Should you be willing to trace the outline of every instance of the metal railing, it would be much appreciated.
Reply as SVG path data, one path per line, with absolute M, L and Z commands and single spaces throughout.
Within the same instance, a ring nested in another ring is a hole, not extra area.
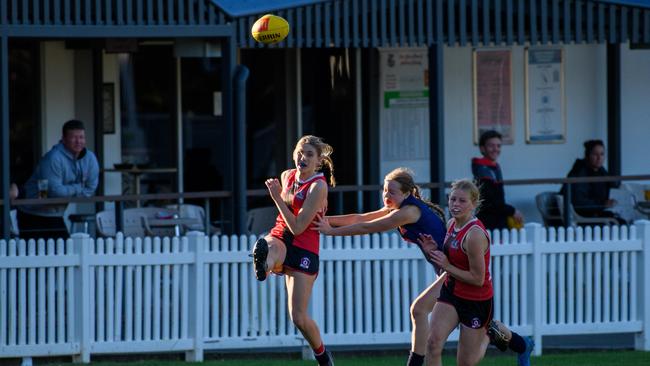
M 233 193 L 229 191 L 205 191 L 199 192 L 144 194 L 112 195 L 85 197 L 50 198 L 34 199 L 17 199 L 11 201 L 11 205 L 18 207 L 28 205 L 50 205 L 76 203 L 115 203 L 117 229 L 120 230 L 122 213 L 125 207 L 125 202 L 174 200 L 181 201 L 188 199 L 202 199 L 205 212 L 205 228 L 209 229 L 211 222 L 211 199 L 228 200 L 233 198 Z M 650 175 L 628 175 L 624 176 L 588 177 L 554 178 L 512 179 L 503 181 L 504 185 L 514 186 L 518 185 L 567 184 L 566 198 L 564 202 L 564 208 L 565 222 L 571 222 L 569 207 L 571 203 L 571 185 L 577 183 L 640 181 L 650 181 Z M 330 201 L 335 202 L 332 214 L 342 214 L 346 194 L 364 192 L 376 192 L 378 196 L 376 202 L 380 202 L 380 197 L 383 186 L 379 184 L 369 184 L 365 185 L 342 185 L 330 188 Z M 246 195 L 249 200 L 254 197 L 265 197 L 269 192 L 265 189 L 251 189 L 246 191 Z M 440 183 L 418 183 L 422 189 L 440 189 Z M 227 212 L 219 215 L 219 221 L 228 223 L 232 221 Z M 358 212 L 373 208 L 373 202 L 366 202 L 363 207 L 355 207 Z M 443 184 L 445 189 L 449 188 L 452 182 L 448 181 Z M 446 202 L 439 202 L 440 206 L 446 207 Z M 4 205 L 4 201 L 0 200 L 0 205 Z M 7 229 L 5 238 L 9 237 Z

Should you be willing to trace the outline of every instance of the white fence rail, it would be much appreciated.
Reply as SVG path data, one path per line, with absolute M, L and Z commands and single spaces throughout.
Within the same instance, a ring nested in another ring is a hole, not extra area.
M 181 238 L 123 238 L 94 240 L 81 233 L 66 241 L 0 241 L 0 357 L 30 357 L 71 354 L 77 361 L 89 362 L 91 354 L 185 351 L 187 360 L 202 360 L 204 350 L 251 349 L 281 346 L 298 347 L 307 344 L 292 324 L 286 311 L 286 294 L 282 277 L 271 276 L 264 284 L 254 279 L 249 252 L 256 238 L 243 236 L 208 237 L 196 232 Z M 638 349 L 650 350 L 650 221 L 640 221 L 629 227 L 546 229 L 532 223 L 519 231 L 494 232 L 491 268 L 495 290 L 495 316 L 523 335 L 533 335 L 541 354 L 542 336 L 597 333 L 634 333 Z M 432 268 L 423 260 L 419 249 L 405 243 L 394 233 L 368 236 L 323 238 L 321 253 L 321 270 L 312 294 L 311 311 L 328 345 L 404 345 L 410 342 L 409 305 L 413 298 L 436 278 Z

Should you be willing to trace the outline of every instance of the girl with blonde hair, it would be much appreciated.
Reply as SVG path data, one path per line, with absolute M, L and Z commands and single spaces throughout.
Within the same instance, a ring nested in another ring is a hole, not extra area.
M 315 218 L 324 215 L 327 207 L 328 179 L 331 186 L 335 185 L 333 173 L 334 169 L 331 157 L 333 149 L 319 137 L 308 135 L 299 139 L 293 153 L 295 168 L 284 171 L 281 175 L 281 179 L 273 178 L 267 179 L 265 183 L 272 198 L 279 212 L 276 222 L 269 235 L 259 239 L 253 248 L 253 261 L 256 278 L 263 282 L 271 272 L 284 274 L 288 296 L 288 308 L 291 319 L 312 348 L 319 365 L 334 366 L 334 361 L 329 351 L 325 349 L 318 326 L 308 313 L 308 305 L 319 268 L 319 234 L 313 230 Z

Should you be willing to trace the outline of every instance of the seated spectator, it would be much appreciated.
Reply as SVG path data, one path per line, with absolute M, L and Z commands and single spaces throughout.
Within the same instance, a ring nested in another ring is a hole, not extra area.
M 571 184 L 571 202 L 577 214 L 587 217 L 612 217 L 618 220 L 621 225 L 627 223 L 615 214 L 607 209 L 613 207 L 617 202 L 609 198 L 609 189 L 618 187 L 619 182 L 590 182 L 588 183 L 575 183 Z M 567 177 L 604 177 L 610 175 L 604 167 L 605 157 L 605 148 L 602 140 L 589 140 L 584 143 L 584 159 L 576 159 Z M 566 183 L 562 188 L 560 193 L 566 197 L 567 191 Z
M 98 161 L 94 154 L 85 147 L 85 128 L 83 122 L 76 120 L 70 120 L 63 125 L 61 141 L 56 145 L 41 159 L 32 175 L 24 186 L 25 198 L 64 197 L 84 196 L 88 197 L 94 195 L 98 185 L 99 171 Z M 22 238 L 68 238 L 68 231 L 63 216 L 67 205 L 31 205 L 29 206 L 20 206 L 18 210 L 18 223 Z
M 512 220 L 516 226 L 520 226 L 524 223 L 524 218 L 521 212 L 505 202 L 505 195 L 501 168 L 497 161 L 501 151 L 502 136 L 498 131 L 491 130 L 483 133 L 479 140 L 479 147 L 483 157 L 472 159 L 472 172 L 477 185 L 479 186 L 480 194 L 482 200 L 479 206 L 476 216 L 479 218 L 486 228 L 490 230 L 508 228 L 508 218 L 512 216 Z

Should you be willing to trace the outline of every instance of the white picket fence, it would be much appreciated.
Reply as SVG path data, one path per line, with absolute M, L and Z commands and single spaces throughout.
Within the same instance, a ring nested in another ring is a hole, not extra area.
M 307 344 L 292 324 L 286 311 L 286 294 L 282 277 L 271 276 L 264 284 L 254 279 L 249 252 L 256 238 L 243 236 L 208 237 L 198 232 L 181 238 L 125 238 L 93 240 L 84 234 L 76 234 L 67 241 L 0 241 L 0 357 L 26 357 L 72 355 L 76 361 L 90 362 L 90 355 L 141 352 L 186 352 L 186 360 L 201 360 L 205 350 L 252 350 L 273 347 L 301 347 Z M 638 349 L 650 350 L 650 221 L 640 221 L 629 227 L 546 229 L 537 224 L 530 224 L 520 231 L 493 232 L 491 268 L 495 290 L 495 316 L 521 334 L 533 336 L 541 354 L 543 336 L 598 333 L 634 333 Z M 405 243 L 394 233 L 368 236 L 323 238 L 320 274 L 313 291 L 310 312 L 319 325 L 327 345 L 393 345 L 404 348 L 410 341 L 409 305 L 413 298 L 435 279 L 431 266 L 423 260 L 419 249 Z

